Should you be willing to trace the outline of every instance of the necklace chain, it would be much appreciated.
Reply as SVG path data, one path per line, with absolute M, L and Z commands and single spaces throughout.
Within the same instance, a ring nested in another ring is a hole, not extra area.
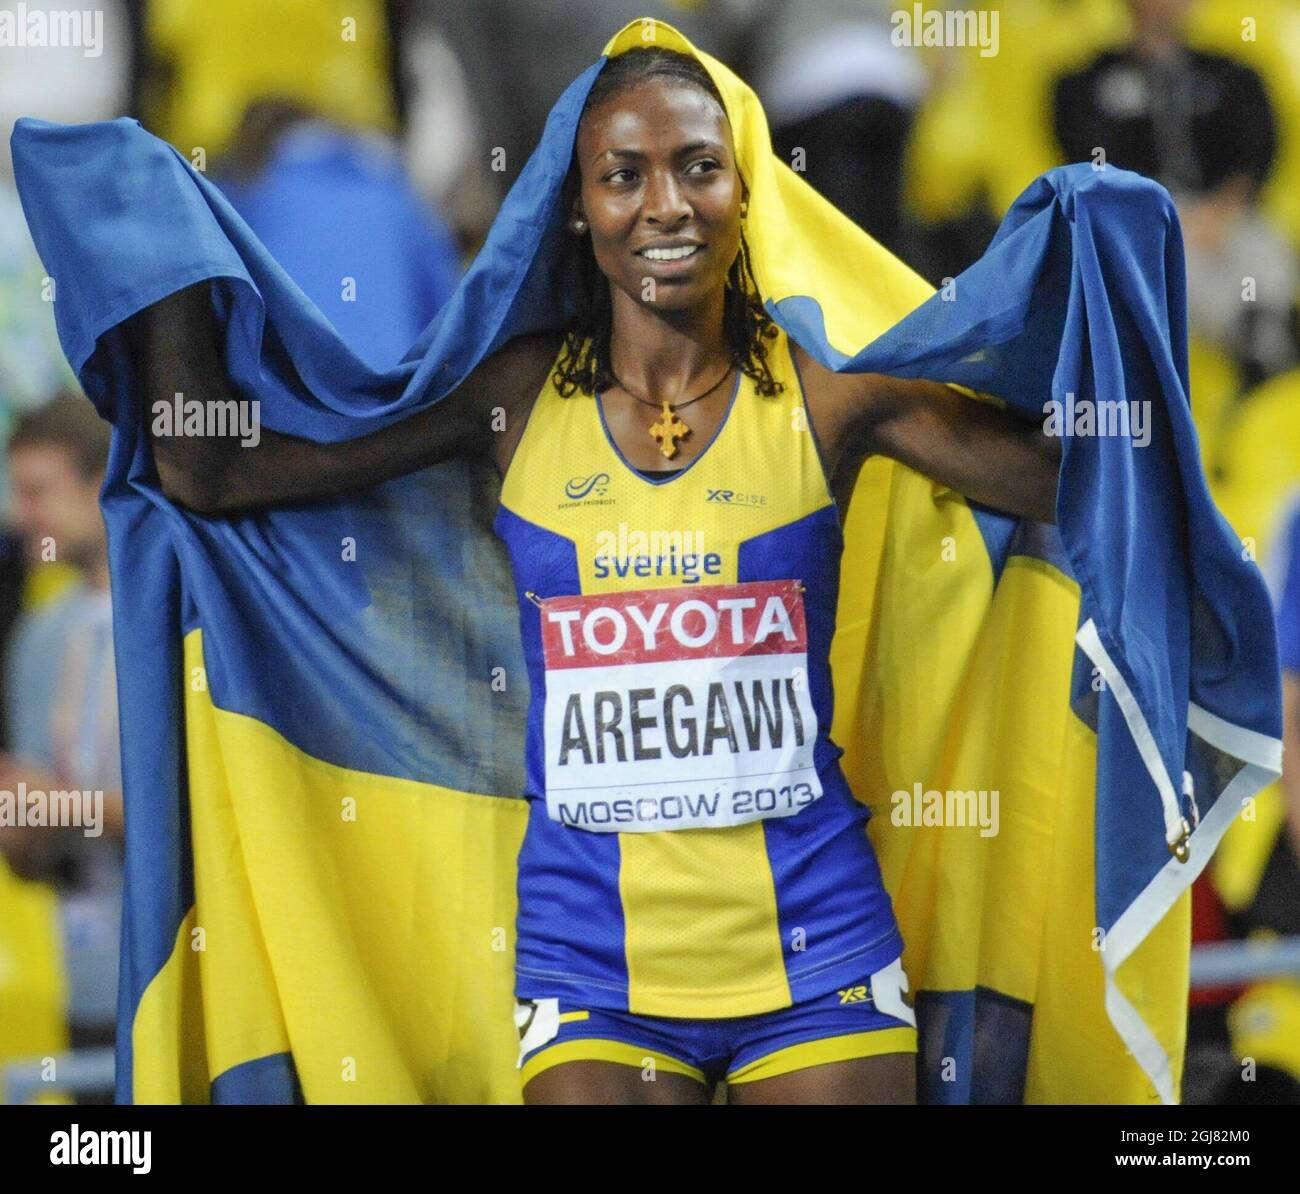
M 666 400 L 655 402 L 640 396 L 632 391 L 610 370 L 611 376 L 617 385 L 637 401 L 658 410 L 666 403 L 669 410 L 675 413 L 711 394 L 730 376 L 734 369 L 734 364 L 729 363 L 728 367 L 720 378 L 706 391 L 684 403 L 673 403 Z
M 610 374 L 616 384 L 638 402 L 662 411 L 660 419 L 648 429 L 648 434 L 658 442 L 660 453 L 670 460 L 677 452 L 676 439 L 687 437 L 691 434 L 691 427 L 678 417 L 678 412 L 714 392 L 732 373 L 735 367 L 734 362 L 729 364 L 721 377 L 703 393 L 683 403 L 675 405 L 666 399 L 656 403 L 635 393 L 623 384 L 610 367 Z

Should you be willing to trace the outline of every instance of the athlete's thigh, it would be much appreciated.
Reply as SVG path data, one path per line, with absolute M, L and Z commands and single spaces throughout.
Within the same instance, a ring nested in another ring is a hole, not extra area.
M 527 1082 L 523 1089 L 524 1103 L 531 1105 L 706 1105 L 711 1101 L 708 1087 L 687 1075 L 654 1070 L 651 1077 L 640 1067 L 604 1061 L 574 1060 L 545 1069 Z
M 916 1103 L 915 1052 L 885 1054 L 820 1064 L 772 1077 L 727 1086 L 728 1105 L 785 1104 L 858 1105 L 911 1105 Z

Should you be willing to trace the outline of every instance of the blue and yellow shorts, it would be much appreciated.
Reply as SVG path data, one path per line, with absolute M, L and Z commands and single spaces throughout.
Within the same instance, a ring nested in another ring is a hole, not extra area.
M 568 1061 L 597 1060 L 685 1075 L 707 1085 L 723 1080 L 731 1085 L 755 1081 L 826 1063 L 918 1049 L 914 1011 L 902 1000 L 908 984 L 899 959 L 856 985 L 775 1011 L 731 1019 L 708 1020 L 653 1017 L 622 1012 L 573 1006 L 560 997 L 516 1001 L 515 1021 L 522 1038 L 518 1063 L 523 1085 L 545 1070 Z

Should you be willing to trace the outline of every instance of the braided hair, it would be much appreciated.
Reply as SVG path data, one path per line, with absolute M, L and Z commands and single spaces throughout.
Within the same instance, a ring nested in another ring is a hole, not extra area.
M 589 240 L 574 241 L 580 259 L 572 273 L 579 287 L 578 315 L 566 331 L 565 342 L 553 380 L 559 393 L 567 398 L 577 391 L 590 395 L 615 383 L 611 367 L 612 306 L 608 281 L 596 261 Z M 724 307 L 724 332 L 734 366 L 753 379 L 761 396 L 773 396 L 785 388 L 772 374 L 764 341 L 777 336 L 777 328 L 764 309 L 753 273 L 749 248 L 742 228 L 738 255 L 728 271 Z M 636 47 L 610 60 L 592 85 L 580 120 L 612 94 L 652 78 L 667 78 L 703 88 L 725 110 L 724 100 L 706 69 L 692 56 L 659 47 Z M 564 211 L 568 211 L 581 184 L 576 155 L 563 185 Z

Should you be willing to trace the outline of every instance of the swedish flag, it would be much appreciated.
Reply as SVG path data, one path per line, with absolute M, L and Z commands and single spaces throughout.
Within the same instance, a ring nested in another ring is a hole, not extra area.
M 116 436 L 102 500 L 110 535 L 128 830 L 118 1089 L 120 1101 L 517 1102 L 511 991 L 514 860 L 522 835 L 524 668 L 503 549 L 489 534 L 492 481 L 454 462 L 348 497 L 218 520 L 194 516 L 160 494 L 121 322 L 164 295 L 209 278 L 230 377 L 274 430 L 327 442 L 365 435 L 444 397 L 485 357 L 515 335 L 564 325 L 571 312 L 559 197 L 584 99 L 605 60 L 650 40 L 699 57 L 722 91 L 747 186 L 754 271 L 771 318 L 828 368 L 947 380 L 1078 432 L 1080 411 L 1116 416 L 1114 434 L 1066 434 L 1055 528 L 995 514 L 888 460 L 869 461 L 850 509 L 835 652 L 836 738 L 853 790 L 877 812 L 870 829 L 905 937 L 921 1032 L 921 1098 L 934 1102 L 1177 1101 L 1187 992 L 1188 888 L 1243 802 L 1279 771 L 1280 692 L 1271 610 L 1257 570 L 1209 500 L 1188 410 L 1182 243 L 1168 194 L 1124 170 L 1068 167 L 1044 174 L 1015 202 L 985 257 L 938 294 L 831 207 L 773 154 L 761 105 L 740 78 L 662 23 L 634 21 L 564 93 L 456 295 L 396 368 L 378 374 L 353 355 L 210 183 L 131 119 L 72 127 L 20 120 L 12 141 L 21 196 L 39 251 L 59 288 L 56 315 L 65 353 Z M 999 833 L 927 827 L 899 811 L 919 792 L 998 792 Z

